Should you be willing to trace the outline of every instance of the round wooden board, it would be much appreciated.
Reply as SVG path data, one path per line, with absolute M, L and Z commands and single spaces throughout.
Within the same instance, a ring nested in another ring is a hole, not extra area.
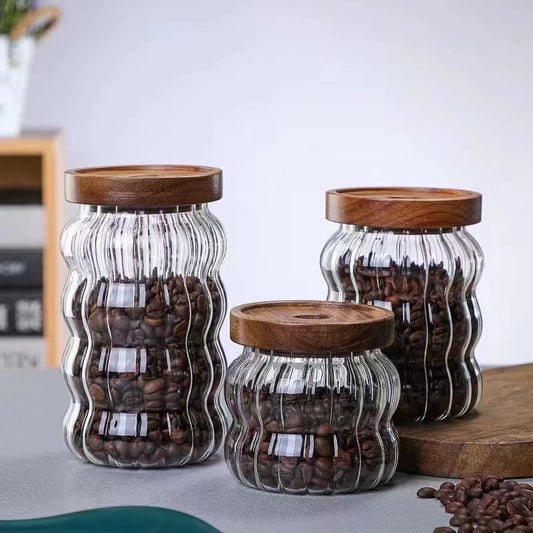
M 484 372 L 484 388 L 483 397 L 478 413 L 468 417 L 439 423 L 398 426 L 400 437 L 400 460 L 398 469 L 405 472 L 436 476 L 457 478 L 481 474 L 489 474 L 506 477 L 533 477 L 533 363 L 517 366 L 489 369 Z

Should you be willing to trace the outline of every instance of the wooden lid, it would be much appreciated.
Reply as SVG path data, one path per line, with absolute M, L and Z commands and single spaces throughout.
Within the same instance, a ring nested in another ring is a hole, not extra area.
M 222 197 L 222 170 L 210 167 L 179 165 L 141 165 L 135 166 L 100 167 L 69 170 L 65 173 L 65 197 L 67 201 L 80 204 L 126 207 L 166 207 L 182 205 L 190 205 L 215 201 Z
M 455 189 L 396 187 L 388 188 L 352 188 L 331 190 L 326 193 L 326 218 L 335 222 L 364 226 L 387 228 L 425 229 L 434 228 L 448 228 L 475 224 L 481 221 L 482 196 L 477 192 Z
M 230 336 L 233 341 L 239 344 L 263 349 L 306 354 L 343 353 L 381 348 L 390 345 L 394 339 L 394 314 L 386 309 L 358 304 L 311 301 L 275 301 L 245 304 L 232 309 L 230 317 Z

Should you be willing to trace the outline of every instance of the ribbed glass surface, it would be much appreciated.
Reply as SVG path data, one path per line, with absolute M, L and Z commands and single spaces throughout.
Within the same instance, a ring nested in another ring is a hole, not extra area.
M 481 333 L 481 315 L 475 292 L 482 271 L 483 257 L 479 244 L 464 228 L 430 231 L 383 230 L 342 225 L 326 244 L 321 257 L 321 267 L 328 286 L 328 299 L 334 301 L 348 301 L 390 308 L 396 315 L 396 342 L 383 350 L 399 371 L 401 382 L 401 395 L 396 418 L 402 421 L 434 421 L 465 415 L 474 409 L 481 399 L 482 387 L 480 370 L 474 356 L 474 350 Z
M 219 332 L 226 310 L 226 298 L 218 270 L 225 254 L 225 237 L 221 224 L 205 205 L 171 209 L 131 210 L 102 207 L 81 207 L 79 215 L 66 225 L 61 241 L 61 250 L 70 270 L 62 300 L 63 313 L 70 331 L 70 339 L 63 358 L 62 367 L 72 399 L 64 420 L 65 437 L 69 449 L 78 457 L 94 463 L 128 467 L 150 467 L 177 466 L 204 460 L 220 449 L 226 430 L 223 390 L 226 362 L 219 340 Z
M 373 488 L 390 480 L 396 469 L 398 458 L 398 437 L 390 419 L 399 399 L 399 377 L 393 365 L 378 351 L 340 356 L 316 357 L 267 351 L 246 347 L 241 356 L 230 365 L 226 382 L 226 396 L 232 420 L 225 446 L 225 457 L 229 469 L 240 482 L 250 487 L 275 492 L 299 494 L 321 494 L 346 493 Z

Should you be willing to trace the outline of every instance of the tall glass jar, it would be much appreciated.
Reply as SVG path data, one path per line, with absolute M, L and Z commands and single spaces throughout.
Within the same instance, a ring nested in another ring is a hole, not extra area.
M 66 200 L 80 204 L 79 214 L 66 225 L 61 240 L 61 249 L 69 270 L 61 306 L 71 335 L 62 362 L 62 369 L 72 398 L 64 420 L 65 439 L 69 448 L 78 458 L 98 464 L 122 467 L 154 467 L 177 466 L 205 460 L 218 450 L 226 432 L 223 392 L 226 364 L 218 336 L 227 305 L 219 271 L 226 249 L 224 232 L 219 221 L 210 211 L 208 204 L 222 197 L 222 172 L 215 168 L 182 166 L 141 166 L 82 169 L 66 172 Z
M 481 195 L 475 192 L 445 189 L 390 188 L 336 189 L 327 193 L 327 218 L 341 225 L 325 246 L 321 258 L 321 267 L 328 286 L 328 300 L 356 302 L 387 308 L 395 313 L 395 343 L 383 350 L 399 370 L 402 388 L 396 419 L 403 422 L 436 421 L 465 415 L 473 411 L 481 399 L 482 385 L 480 369 L 474 355 L 474 349 L 481 334 L 481 315 L 475 291 L 482 270 L 483 256 L 480 246 L 465 227 L 481 220 Z
M 240 306 L 231 311 L 231 339 L 244 346 L 243 354 L 230 365 L 226 382 L 226 396 L 232 420 L 225 446 L 226 461 L 231 472 L 243 485 L 268 491 L 298 494 L 323 494 L 346 493 L 373 488 L 390 480 L 395 472 L 398 460 L 398 437 L 391 418 L 399 399 L 399 379 L 396 369 L 379 349 L 393 342 L 394 329 L 392 312 L 360 305 L 302 301 L 296 302 L 270 302 Z

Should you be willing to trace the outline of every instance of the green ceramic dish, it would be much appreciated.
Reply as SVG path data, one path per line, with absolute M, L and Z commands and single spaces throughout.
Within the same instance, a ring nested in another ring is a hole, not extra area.
M 170 533 L 220 533 L 219 531 L 203 521 L 188 514 L 164 508 L 141 506 L 128 506 L 126 507 L 117 507 L 101 508 L 36 519 L 0 521 L 0 532 L 37 532 L 64 533 L 68 532 L 79 533 Z

